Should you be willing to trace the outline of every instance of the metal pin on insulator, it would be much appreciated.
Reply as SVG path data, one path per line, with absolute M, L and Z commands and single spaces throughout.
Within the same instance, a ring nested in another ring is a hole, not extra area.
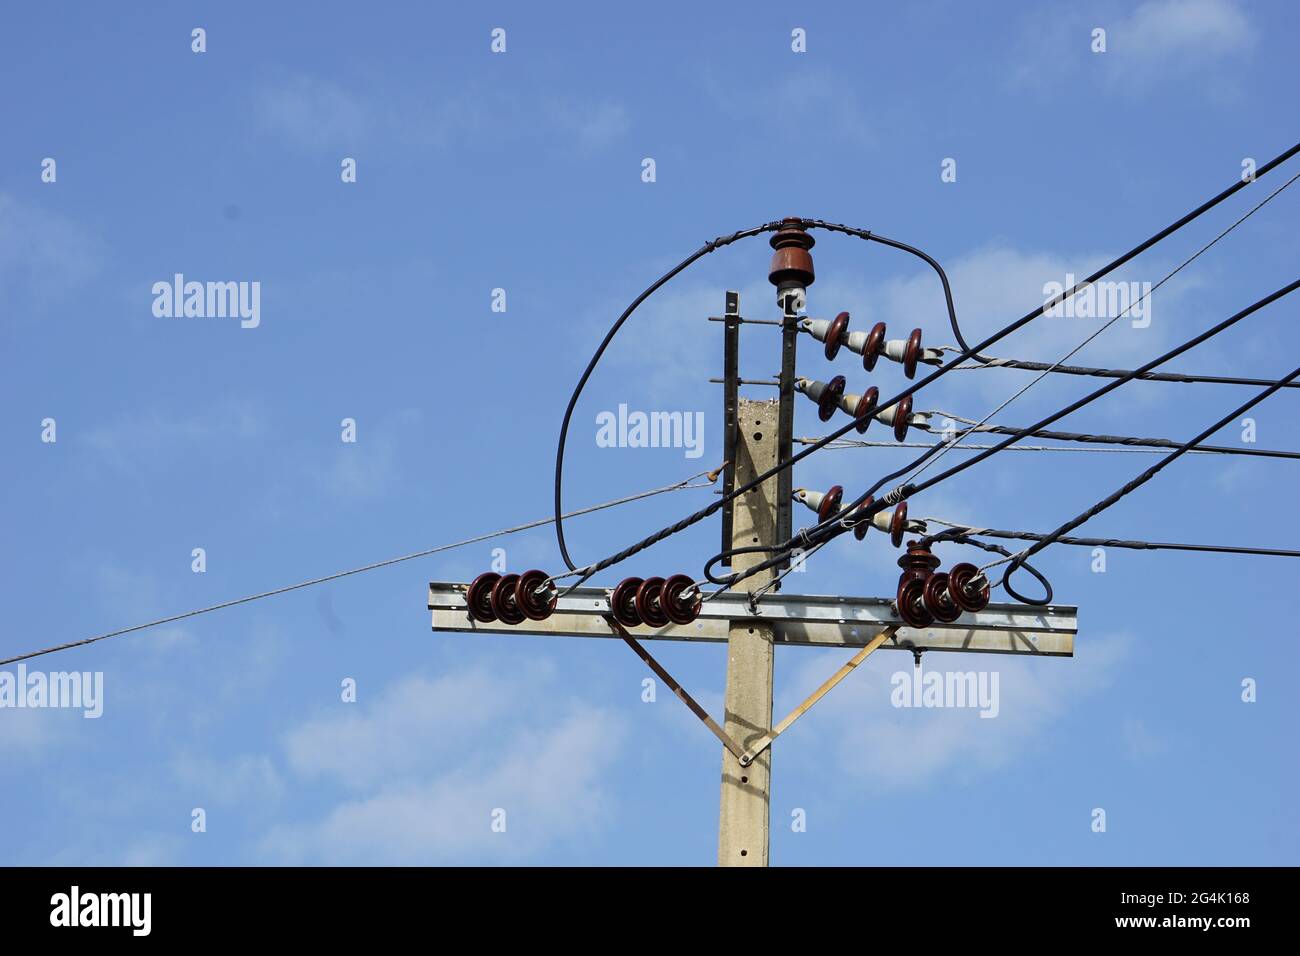
M 990 598 L 990 585 L 987 577 L 972 564 L 963 562 L 956 565 L 948 571 L 948 591 L 954 603 L 966 611 L 973 613 L 981 611 L 988 605 Z
M 496 615 L 491 606 L 491 591 L 502 575 L 494 572 L 486 572 L 477 576 L 467 589 L 466 598 L 467 611 L 472 619 L 481 623 L 490 623 L 496 620 Z
M 832 320 L 817 320 L 806 318 L 800 320 L 800 326 L 815 339 L 824 343 L 824 355 L 827 360 L 834 360 L 845 341 L 850 318 L 849 312 L 841 312 Z
M 889 535 L 892 544 L 896 547 L 900 546 L 904 535 L 908 533 L 926 533 L 925 521 L 909 519 L 906 500 L 901 502 L 891 511 L 881 511 L 874 514 L 868 519 L 860 517 L 874 502 L 874 498 L 869 496 L 849 516 L 855 520 L 853 527 L 855 537 L 859 540 L 863 540 L 872 528 Z
M 516 586 L 522 575 L 516 574 L 507 574 L 500 577 L 491 589 L 490 596 L 491 608 L 496 618 L 502 622 L 514 626 L 522 623 L 528 618 L 516 601 Z
M 521 575 L 515 586 L 515 603 L 528 619 L 539 621 L 547 619 L 554 613 L 558 600 L 558 591 L 544 571 L 530 570 Z
M 799 378 L 795 381 L 796 389 L 807 396 L 818 405 L 819 419 L 824 422 L 829 420 L 833 415 L 843 394 L 846 383 L 844 376 L 838 374 L 828 382 Z
M 688 575 L 678 574 L 667 579 L 661 588 L 659 602 L 664 612 L 673 624 L 686 625 L 693 623 L 698 616 L 702 607 L 703 595 L 700 589 Z
M 943 623 L 954 623 L 963 613 L 962 607 L 954 601 L 949 591 L 949 575 L 945 572 L 935 572 L 928 577 L 923 587 L 923 603 L 935 619 Z
M 819 523 L 824 522 L 841 508 L 843 489 L 841 485 L 835 485 L 823 493 L 802 488 L 796 489 L 793 493 L 793 498 L 817 513 Z
M 839 408 L 857 420 L 856 429 L 858 433 L 865 433 L 873 417 L 879 398 L 879 389 L 872 385 L 861 395 L 850 393 L 845 393 L 840 397 Z
M 642 622 L 636 603 L 637 592 L 644 580 L 639 577 L 629 577 L 620 582 L 612 591 L 610 597 L 610 611 L 615 620 L 625 627 L 638 627 Z
M 863 356 L 863 369 L 869 372 L 873 370 L 879 357 L 883 352 L 886 330 L 885 322 L 877 322 L 869 332 L 851 332 L 845 337 L 843 345 L 853 352 Z
M 671 621 L 661 603 L 662 589 L 666 580 L 661 577 L 651 577 L 644 580 L 636 590 L 635 597 L 635 604 L 638 615 L 643 623 L 651 627 L 660 628 L 667 626 Z
M 884 424 L 892 427 L 895 439 L 900 442 L 906 439 L 908 427 L 913 425 L 923 427 L 929 426 L 929 414 L 922 412 L 912 412 L 912 396 L 908 395 L 893 405 L 876 413 L 875 418 Z
M 943 354 L 941 350 L 922 347 L 922 330 L 918 328 L 913 330 L 907 340 L 890 340 L 882 344 L 881 352 L 885 357 L 902 364 L 905 376 L 909 379 L 914 378 L 918 363 L 942 364 Z

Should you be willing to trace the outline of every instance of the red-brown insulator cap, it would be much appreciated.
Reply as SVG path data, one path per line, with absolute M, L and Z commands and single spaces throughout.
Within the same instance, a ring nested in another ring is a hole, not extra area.
M 804 287 L 812 284 L 815 279 L 812 258 L 809 251 L 815 243 L 815 239 L 805 229 L 797 218 L 788 218 L 783 221 L 783 227 L 772 236 L 770 243 L 774 250 L 769 272 L 769 281 L 778 288 L 784 283 L 791 282 Z

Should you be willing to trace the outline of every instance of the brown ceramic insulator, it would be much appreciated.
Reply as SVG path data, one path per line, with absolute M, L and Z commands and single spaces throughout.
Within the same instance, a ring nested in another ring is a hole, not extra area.
M 847 384 L 844 376 L 838 375 L 827 382 L 818 401 L 818 411 L 819 419 L 823 422 L 830 420 L 833 416 L 838 406 Z
M 894 408 L 893 434 L 897 441 L 901 442 L 905 440 L 912 412 L 913 404 L 911 395 L 907 395 L 896 404 Z
M 918 362 L 922 354 L 921 335 L 921 329 L 917 328 L 912 331 L 907 341 L 903 357 L 903 369 L 906 378 L 910 379 L 914 378 Z
M 659 628 L 667 626 L 670 621 L 661 604 L 661 593 L 665 580 L 661 577 L 652 577 L 644 580 L 642 584 L 637 589 L 635 597 L 636 609 L 643 623 L 651 627 Z
M 839 510 L 842 501 L 843 489 L 841 485 L 833 485 L 823 496 L 822 501 L 817 511 L 818 522 L 823 523 Z
M 905 623 L 914 628 L 921 629 L 929 626 L 934 623 L 934 617 L 924 604 L 924 580 L 912 579 L 901 586 L 897 594 L 896 607 L 898 615 Z
M 861 517 L 874 502 L 874 497 L 869 495 L 856 510 L 855 514 L 858 518 L 857 522 L 854 527 L 853 532 L 857 540 L 863 540 L 871 527 L 871 518 Z
M 925 606 L 936 619 L 943 623 L 954 623 L 962 613 L 962 608 L 953 601 L 948 591 L 948 574 L 944 572 L 936 572 L 926 579 L 923 591 L 923 598 Z
M 548 575 L 542 570 L 530 570 L 520 576 L 515 588 L 515 603 L 528 619 L 539 621 L 547 619 L 555 610 L 558 599 L 558 591 L 548 584 Z
M 883 353 L 887 325 L 883 322 L 877 322 L 870 331 L 864 345 L 863 352 L 863 369 L 869 372 L 873 370 L 879 358 Z
M 467 589 L 466 600 L 468 613 L 476 621 L 483 623 L 491 623 L 497 619 L 491 605 L 491 590 L 500 578 L 500 574 L 493 572 L 486 572 L 477 576 Z
M 694 586 L 694 582 L 688 575 L 678 574 L 670 577 L 665 582 L 660 593 L 660 605 L 671 622 L 678 625 L 688 625 L 694 622 L 698 616 L 702 607 L 703 595 L 698 587 L 690 598 L 683 595 Z
M 508 625 L 517 625 L 526 620 L 526 616 L 516 603 L 515 596 L 515 588 L 521 575 L 508 574 L 502 576 L 492 588 L 490 597 L 492 609 L 498 620 Z
M 844 337 L 847 333 L 850 317 L 848 311 L 841 311 L 831 322 L 828 328 L 824 344 L 824 355 L 827 360 L 834 360 L 843 344 Z
M 908 547 L 904 554 L 898 558 L 897 563 L 902 570 L 899 581 L 899 588 L 908 581 L 914 579 L 927 580 L 940 564 L 939 559 L 931 553 L 928 547 L 915 540 L 908 543 Z
M 879 388 L 871 385 L 861 396 L 854 411 L 854 416 L 857 421 L 856 429 L 858 433 L 865 433 L 872 421 L 879 396 Z
M 799 219 L 785 219 L 783 226 L 770 240 L 770 244 L 774 250 L 769 271 L 769 281 L 779 288 L 784 284 L 791 283 L 805 288 L 815 281 L 812 257 L 809 251 L 815 244 L 815 240 L 799 223 Z
M 613 590 L 610 600 L 610 607 L 611 613 L 616 620 L 625 627 L 637 627 L 643 622 L 636 608 L 636 592 L 644 580 L 639 577 L 629 577 L 620 582 Z
M 906 530 L 908 509 L 906 501 L 902 501 L 896 506 L 890 525 L 890 535 L 891 543 L 896 547 L 900 546 Z
M 948 590 L 954 602 L 964 610 L 973 613 L 977 613 L 987 607 L 990 597 L 990 587 L 986 578 L 980 587 L 973 587 L 971 581 L 980 575 L 975 565 L 968 563 L 961 563 L 952 567 L 948 573 Z

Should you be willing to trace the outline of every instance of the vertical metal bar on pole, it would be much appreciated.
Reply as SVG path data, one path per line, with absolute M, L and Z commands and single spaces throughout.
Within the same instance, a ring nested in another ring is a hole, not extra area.
M 729 627 L 724 731 L 745 749 L 770 732 L 772 716 L 774 644 L 772 625 L 743 621 Z M 769 816 L 771 749 L 765 751 L 747 767 L 742 767 L 736 755 L 723 749 L 719 837 L 719 866 L 767 866 L 769 851 Z M 737 403 L 736 482 L 744 484 L 776 465 L 778 451 L 779 403 L 741 399 Z M 738 548 L 773 542 L 776 531 L 778 478 L 772 477 L 735 501 L 731 547 Z M 740 571 L 764 560 L 766 554 L 733 555 L 732 568 Z M 758 573 L 741 584 L 742 589 L 756 588 L 771 580 L 772 570 Z
M 740 319 L 737 291 L 727 291 L 724 318 L 724 459 L 723 490 L 724 499 L 730 495 L 735 486 L 736 422 L 739 380 L 738 360 Z M 722 508 L 721 550 L 725 552 L 732 547 L 733 509 L 732 503 L 728 500 Z M 730 567 L 732 562 L 728 558 L 720 562 L 721 567 Z
M 795 310 L 787 305 L 783 310 L 782 359 L 779 382 L 779 394 L 778 461 L 783 462 L 788 461 L 792 454 L 794 411 L 794 393 L 796 346 L 798 338 L 798 318 Z M 787 541 L 791 537 L 793 521 L 792 511 L 793 469 L 787 468 L 780 473 L 777 500 L 776 541 Z M 788 560 L 779 566 L 778 570 L 786 568 L 790 565 Z M 775 590 L 781 589 L 779 582 Z

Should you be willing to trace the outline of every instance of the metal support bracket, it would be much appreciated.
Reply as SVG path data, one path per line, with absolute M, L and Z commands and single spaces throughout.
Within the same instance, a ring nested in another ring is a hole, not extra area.
M 882 631 L 838 670 L 815 691 L 765 735 L 757 740 L 738 759 L 742 767 L 747 767 L 771 745 L 773 741 L 831 690 L 847 677 L 861 662 L 893 636 L 897 628 L 887 628 Z
M 726 748 L 744 764 L 742 749 L 713 719 L 707 712 L 619 622 L 610 615 L 602 615 L 609 626 L 650 668 L 721 742 Z

